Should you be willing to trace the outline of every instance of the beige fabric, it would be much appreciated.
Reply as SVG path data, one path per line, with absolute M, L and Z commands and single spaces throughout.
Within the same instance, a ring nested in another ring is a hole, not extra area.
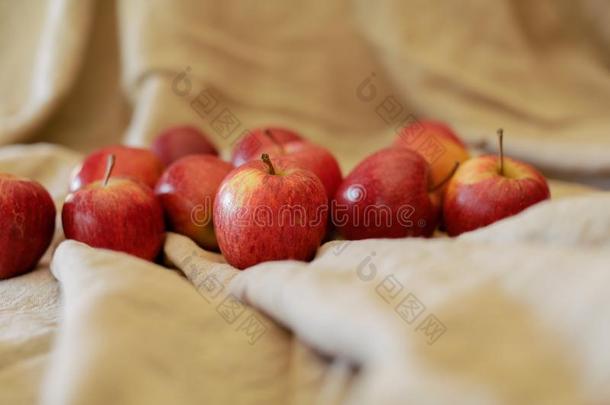
M 36 0 L 19 2 L 4 1 L 0 3 L 0 60 L 2 60 L 2 73 L 0 77 L 0 88 L 3 95 L 0 105 L 0 142 L 4 144 L 24 139 L 27 134 L 40 127 L 41 123 L 57 109 L 59 103 L 69 90 L 81 65 L 91 23 L 93 0 L 60 0 L 49 2 Z
M 601 15 L 610 15 L 607 3 L 590 1 L 581 3 L 545 1 L 539 2 L 466 2 L 389 1 L 377 3 L 351 1 L 301 4 L 297 7 L 280 0 L 259 7 L 235 2 L 218 5 L 181 2 L 173 7 L 161 7 L 169 2 L 159 1 L 144 14 L 136 1 L 121 3 L 122 24 L 132 41 L 126 42 L 125 72 L 136 98 L 137 111 L 127 138 L 133 143 L 146 142 L 172 119 L 198 122 L 225 145 L 236 139 L 242 129 L 275 121 L 302 129 L 312 138 L 355 160 L 389 142 L 394 135 L 392 128 L 409 114 L 438 117 L 454 124 L 468 141 L 495 151 L 495 129 L 501 125 L 507 131 L 507 151 L 537 164 L 552 173 L 565 176 L 600 174 L 607 177 L 610 170 L 610 119 L 607 113 L 610 104 L 609 39 Z M 194 112 L 189 102 L 211 85 L 219 96 L 219 108 L 208 115 Z M 209 125 L 225 106 L 242 125 L 226 139 Z M 394 97 L 404 112 L 387 124 L 377 113 L 377 109 L 387 97 Z M 156 23 L 158 29 L 145 36 L 135 34 L 139 27 Z M 367 102 L 357 92 L 363 82 L 366 95 L 373 86 L 377 95 Z M 192 86 L 185 85 L 176 72 L 186 72 Z M 180 38 L 180 47 L 171 38 Z
M 161 128 L 175 122 L 192 122 L 209 130 L 217 143 L 226 146 L 234 142 L 245 128 L 272 122 L 293 126 L 344 155 L 347 169 L 367 153 L 390 141 L 399 117 L 386 124 L 375 111 L 387 97 L 394 96 L 403 108 L 403 115 L 432 116 L 452 122 L 470 142 L 495 150 L 495 129 L 502 125 L 507 131 L 507 151 L 537 164 L 556 175 L 606 184 L 610 168 L 610 119 L 607 113 L 610 102 L 610 32 L 607 27 L 610 9 L 604 0 L 530 2 L 518 0 L 495 2 L 472 0 L 465 3 L 390 0 L 373 4 L 364 1 L 312 2 L 296 6 L 289 1 L 271 0 L 262 5 L 247 1 L 223 3 L 182 0 L 118 1 L 120 48 L 116 49 L 112 2 L 62 0 L 48 3 L 4 2 L 0 11 L 3 43 L 0 52 L 4 62 L 0 88 L 5 96 L 0 104 L 0 143 L 28 138 L 59 105 L 59 101 L 76 78 L 78 85 L 70 96 L 78 98 L 78 109 L 91 112 L 84 119 L 65 113 L 62 121 L 75 120 L 81 127 L 80 136 L 52 136 L 54 140 L 85 148 L 108 139 L 117 140 L 128 110 L 117 93 L 117 58 L 120 51 L 123 84 L 135 108 L 126 138 L 129 143 L 144 144 Z M 216 111 L 201 117 L 189 103 L 208 86 L 214 88 L 219 99 Z M 227 139 L 215 132 L 210 124 L 227 107 L 240 123 Z M 364 101 L 358 86 L 376 87 L 374 100 Z M 173 80 L 188 68 L 190 92 Z M 11 41 L 16 24 L 31 28 L 19 41 Z M 92 14 L 97 16 L 92 38 L 86 43 Z M 74 73 L 83 60 L 90 75 Z
M 242 273 L 225 264 L 219 256 L 201 251 L 189 239 L 170 233 L 166 246 L 167 258 L 182 268 L 192 285 L 175 274 L 120 254 L 94 251 L 75 242 L 64 242 L 56 252 L 52 268 L 62 285 L 65 303 L 62 326 L 47 375 L 45 403 L 186 403 L 299 403 L 295 398 L 304 396 L 321 403 L 378 404 L 427 403 L 482 403 L 602 403 L 610 399 L 610 354 L 605 346 L 609 335 L 607 286 L 610 234 L 588 234 L 589 222 L 576 219 L 568 231 L 580 236 L 557 244 L 550 235 L 556 232 L 551 228 L 522 244 L 508 241 L 515 230 L 538 228 L 530 216 L 545 218 L 549 213 L 575 215 L 587 199 L 610 203 L 610 194 L 547 203 L 516 219 L 521 227 L 496 227 L 495 235 L 503 244 L 472 242 L 469 238 L 429 240 L 415 239 L 328 243 L 312 263 L 284 262 L 262 264 Z M 289 360 L 293 354 L 289 336 L 269 320 L 240 303 L 232 311 L 228 305 L 238 299 L 259 308 L 311 346 L 336 360 L 322 382 L 301 381 L 303 374 L 321 373 L 320 364 Z M 410 293 L 425 307 L 419 317 L 408 323 L 395 311 Z M 421 325 L 431 314 L 441 321 L 445 330 L 439 337 L 427 337 Z M 595 210 L 602 221 L 610 220 L 608 210 Z M 357 376 L 351 379 L 348 364 L 360 367 Z M 250 322 L 257 322 L 259 329 L 251 329 Z
M 50 264 L 52 249 L 35 272 L 0 284 L 0 404 L 171 403 L 299 404 L 322 403 L 605 403 L 609 401 L 608 298 L 609 195 L 590 196 L 587 187 L 553 182 L 553 201 L 460 239 L 335 242 L 324 245 L 313 263 L 269 263 L 240 274 L 181 236 L 169 235 L 165 249 L 168 264 L 182 269 L 174 272 L 112 252 L 97 251 L 73 242 L 63 243 Z M 225 152 L 251 126 L 273 123 L 292 126 L 335 151 L 345 171 L 369 153 L 390 142 L 399 117 L 387 124 L 376 112 L 381 102 L 394 95 L 406 114 L 437 117 L 451 122 L 471 144 L 493 150 L 493 132 L 498 125 L 507 129 L 507 152 L 527 159 L 563 178 L 610 185 L 609 120 L 610 9 L 604 0 L 564 1 L 437 2 L 417 1 L 253 2 L 149 1 L 0 1 L 0 144 L 33 141 L 58 143 L 82 151 L 124 139 L 126 143 L 146 145 L 163 126 L 189 122 L 205 128 Z M 51 144 L 0 147 L 0 169 L 41 180 L 60 206 L 66 192 L 68 175 L 82 155 Z M 411 292 L 427 309 L 411 324 L 402 321 L 394 308 Z M 431 346 L 418 325 L 428 314 L 435 314 L 448 330 Z M 249 305 L 240 318 L 229 324 L 217 309 L 230 294 Z M 239 121 L 232 133 L 219 130 L 217 116 L 227 110 Z M 404 287 L 394 299 L 389 298 L 380 285 L 387 275 Z M 201 90 L 212 89 L 218 103 L 212 112 L 203 114 Z M 251 315 L 263 324 L 265 333 L 253 342 L 252 330 L 240 325 Z M 219 296 L 210 297 L 206 284 L 225 286 Z M 377 274 L 368 282 L 363 277 L 374 268 Z
M 41 0 L 15 1 L 5 0 L 0 2 L 0 91 L 3 96 L 0 101 L 0 145 L 25 141 L 37 141 L 58 143 L 80 150 L 89 150 L 103 143 L 119 143 L 127 123 L 129 111 L 119 83 L 118 38 L 114 1 L 76 0 L 45 1 Z
M 42 403 L 55 404 L 97 404 L 120 403 L 164 404 L 225 403 L 256 404 L 283 403 L 289 375 L 285 374 L 290 351 L 290 342 L 283 331 L 275 327 L 266 337 L 271 344 L 257 346 L 255 351 L 244 335 L 236 332 L 233 326 L 224 322 L 213 306 L 206 303 L 185 279 L 175 273 L 125 255 L 94 250 L 74 242 L 66 242 L 56 251 L 52 267 L 54 275 L 61 281 L 63 297 L 62 327 L 57 340 Z

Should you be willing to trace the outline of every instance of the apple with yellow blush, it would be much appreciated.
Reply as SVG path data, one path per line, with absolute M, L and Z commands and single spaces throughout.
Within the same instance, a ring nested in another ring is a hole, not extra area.
M 462 164 L 448 183 L 443 202 L 443 217 L 446 230 L 451 237 L 486 226 L 501 219 L 517 214 L 530 206 L 550 198 L 550 191 L 545 177 L 532 166 L 526 163 L 504 156 L 502 143 L 503 132 L 499 129 L 500 155 L 486 155 L 471 159 Z
M 464 143 L 456 133 L 448 126 L 441 122 L 430 120 L 421 120 L 403 128 L 394 142 L 393 146 L 408 148 L 417 152 L 430 164 L 431 170 L 431 180 L 433 184 L 440 184 L 451 173 L 455 166 L 456 162 L 462 163 L 469 159 L 469 153 Z

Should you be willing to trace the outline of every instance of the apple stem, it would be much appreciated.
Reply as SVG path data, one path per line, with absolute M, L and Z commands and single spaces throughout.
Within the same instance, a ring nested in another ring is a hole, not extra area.
M 265 128 L 264 133 L 280 150 L 283 155 L 285 152 L 283 145 L 281 144 L 270 129 L 266 129 Z
M 276 173 L 276 172 L 268 154 L 267 153 L 263 153 L 261 157 L 262 161 L 269 167 L 269 170 L 271 175 L 275 175 Z
M 460 165 L 460 162 L 456 161 L 453 168 L 452 169 L 448 175 L 439 183 L 432 188 L 431 192 L 435 192 L 442 188 L 453 176 L 456 172 Z
M 502 176 L 504 175 L 504 160 L 503 139 L 503 129 L 501 128 L 497 130 L 499 144 L 500 160 L 500 167 L 499 171 Z
M 110 154 L 107 159 L 107 163 L 106 170 L 103 184 L 105 188 L 107 186 L 113 169 L 115 165 L 116 159 L 115 155 L 114 154 Z

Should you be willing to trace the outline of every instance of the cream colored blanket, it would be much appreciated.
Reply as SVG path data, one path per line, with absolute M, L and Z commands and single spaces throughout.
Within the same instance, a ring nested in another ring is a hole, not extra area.
M 610 283 L 610 195 L 554 182 L 553 200 L 485 229 L 456 239 L 331 242 L 322 247 L 313 263 L 267 263 L 240 273 L 180 235 L 168 235 L 165 268 L 115 253 L 95 250 L 74 242 L 62 242 L 33 273 L 0 283 L 0 404 L 119 404 L 216 403 L 220 404 L 603 403 L 610 401 L 610 317 L 607 287 Z M 83 150 L 122 139 L 131 144 L 147 144 L 159 129 L 176 122 L 192 122 L 206 129 L 225 152 L 248 127 L 272 122 L 297 127 L 338 154 L 345 171 L 367 154 L 388 143 L 405 117 L 430 115 L 451 121 L 474 146 L 494 148 L 489 142 L 497 125 L 506 128 L 508 153 L 527 159 L 563 178 L 609 184 L 610 83 L 608 73 L 610 38 L 607 23 L 610 9 L 604 1 L 553 1 L 449 2 L 401 1 L 269 2 L 121 1 L 59 0 L 55 1 L 0 2 L 0 143 L 40 139 Z M 43 144 L 0 148 L 0 169 L 43 181 L 60 205 L 65 195 L 68 175 L 82 155 L 60 147 Z
M 557 175 L 607 182 L 610 171 L 610 28 L 610 5 L 604 0 L 539 0 L 464 1 L 386 0 L 379 2 L 352 0 L 301 2 L 283 0 L 222 2 L 186 0 L 132 0 L 114 1 L 75 0 L 0 2 L 0 94 L 0 144 L 29 139 L 51 140 L 84 149 L 120 138 L 130 114 L 120 93 L 126 94 L 134 109 L 126 132 L 129 143 L 144 144 L 163 127 L 175 122 L 192 122 L 208 130 L 218 144 L 229 147 L 250 126 L 273 123 L 292 126 L 341 153 L 348 166 L 386 143 L 394 136 L 394 130 L 412 115 L 436 117 L 452 123 L 471 144 L 495 150 L 495 129 L 505 127 L 507 152 L 529 160 Z

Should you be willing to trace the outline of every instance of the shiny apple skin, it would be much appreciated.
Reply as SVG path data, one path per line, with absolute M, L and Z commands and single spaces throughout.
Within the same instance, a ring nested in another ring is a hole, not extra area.
M 164 165 L 168 166 L 174 162 L 188 155 L 203 154 L 218 155 L 217 149 L 199 129 L 193 126 L 183 125 L 185 126 L 176 126 L 168 128 L 158 135 L 152 144 L 151 149 Z
M 153 192 L 148 186 L 128 178 L 118 178 L 112 177 L 106 187 L 100 182 L 93 183 L 69 195 L 64 204 L 62 212 L 62 219 L 63 227 L 66 238 L 82 242 L 92 247 L 124 252 L 146 260 L 153 261 L 161 250 L 165 236 L 165 229 L 162 209 Z
M 233 170 L 223 181 L 216 197 L 214 205 L 214 223 L 220 250 L 230 264 L 239 269 L 244 269 L 265 261 L 282 260 L 310 260 L 315 254 L 325 234 L 328 220 L 328 200 L 323 186 L 318 177 L 309 171 L 294 167 L 291 162 L 279 158 L 271 160 L 278 174 L 272 175 L 267 165 L 261 161 L 252 161 Z M 301 214 L 297 215 L 290 215 L 291 207 L 297 207 Z
M 282 151 L 272 150 L 264 151 L 273 157 L 282 157 L 293 162 L 295 166 L 312 172 L 318 176 L 322 183 L 330 200 L 335 195 L 336 191 L 343 179 L 340 167 L 336 159 L 326 148 L 307 142 L 300 141 L 290 142 L 285 144 Z
M 169 166 L 160 179 L 155 189 L 155 193 L 163 208 L 169 229 L 189 237 L 204 249 L 217 251 L 219 247 L 214 233 L 213 214 L 213 205 L 215 196 L 222 181 L 233 168 L 231 164 L 211 155 L 192 155 L 183 158 Z
M 498 156 L 486 155 L 469 160 L 461 166 L 450 181 L 445 194 L 443 212 L 444 221 L 447 232 L 451 237 L 486 226 L 501 219 L 517 214 L 532 205 L 550 198 L 550 193 L 546 178 L 532 166 L 508 157 L 504 157 L 505 176 L 500 175 L 499 169 L 500 165 Z
M 450 174 L 454 167 L 456 162 L 462 163 L 469 159 L 469 153 L 464 143 L 455 132 L 448 126 L 441 122 L 429 120 L 422 120 L 404 128 L 394 142 L 392 146 L 405 147 L 414 150 L 421 154 L 431 166 L 432 184 L 439 184 Z
M 0 279 L 4 279 L 17 276 L 33 270 L 50 245 L 55 231 L 56 209 L 53 201 L 47 190 L 37 182 L 7 174 L 0 174 Z
M 373 238 L 398 238 L 412 236 L 430 237 L 438 225 L 440 213 L 440 198 L 437 193 L 428 192 L 431 181 L 429 164 L 416 152 L 406 148 L 386 148 L 371 155 L 356 166 L 339 187 L 332 205 L 333 222 L 340 235 L 349 240 L 355 240 Z
M 118 145 L 100 149 L 87 156 L 82 164 L 75 173 L 71 181 L 70 188 L 70 192 L 76 191 L 87 185 L 100 180 L 104 178 L 109 154 L 114 154 L 116 158 L 116 162 L 113 172 L 113 176 L 118 177 L 128 177 L 139 181 L 153 189 L 164 169 L 164 165 L 154 153 L 145 149 Z
M 232 152 L 231 161 L 236 168 L 247 162 L 260 159 L 262 153 L 269 153 L 274 156 L 281 152 L 281 148 L 275 143 L 283 144 L 295 141 L 301 141 L 302 137 L 294 131 L 288 129 L 276 127 L 266 127 L 255 129 L 251 131 L 236 144 Z M 265 131 L 271 131 L 275 141 L 265 134 Z

